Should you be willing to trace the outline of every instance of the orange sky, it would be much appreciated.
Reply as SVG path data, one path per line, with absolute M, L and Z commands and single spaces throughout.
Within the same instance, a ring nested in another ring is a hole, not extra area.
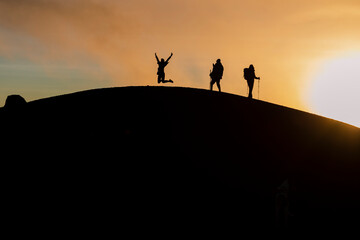
M 137 0 L 127 1 L 105 0 L 18 0 L 14 1 L 0 0 L 0 98 L 3 103 L 7 95 L 17 93 L 29 100 L 98 87 L 138 85 L 156 85 L 156 64 L 154 53 L 166 59 L 172 51 L 174 55 L 166 69 L 167 76 L 175 81 L 174 86 L 209 88 L 209 70 L 217 58 L 221 58 L 225 69 L 222 84 L 222 91 L 246 95 L 246 85 L 242 75 L 242 69 L 250 64 L 254 64 L 257 75 L 261 77 L 260 99 L 307 111 L 315 111 L 309 101 L 307 93 L 314 76 L 323 62 L 350 52 L 360 52 L 360 0 L 293 0 L 289 1 L 271 0 L 225 0 L 221 1 L 203 0 L 184 0 L 180 1 L 164 0 Z

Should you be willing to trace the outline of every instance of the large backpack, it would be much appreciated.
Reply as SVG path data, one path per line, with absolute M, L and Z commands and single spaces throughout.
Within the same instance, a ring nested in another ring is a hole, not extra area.
M 251 78 L 251 73 L 249 68 L 244 68 L 243 72 L 244 70 L 244 77 L 247 81 L 248 80 Z

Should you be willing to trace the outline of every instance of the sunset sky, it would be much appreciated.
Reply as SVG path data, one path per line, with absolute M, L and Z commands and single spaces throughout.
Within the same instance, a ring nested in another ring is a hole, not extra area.
M 266 101 L 318 114 L 360 126 L 360 0 L 354 0 L 216 0 L 128 0 L 0 0 L 0 106 L 4 104 L 7 95 L 20 94 L 28 101 L 87 89 L 107 87 L 149 85 L 157 85 L 155 53 L 166 59 L 173 51 L 174 55 L 165 70 L 167 78 L 174 79 L 174 86 L 209 88 L 209 72 L 217 57 L 221 59 L 225 69 L 221 85 L 224 92 L 246 95 L 247 87 L 243 77 L 243 68 L 253 64 L 257 75 L 261 77 L 260 88 L 260 99 Z M 258 98 L 256 82 L 253 97 Z

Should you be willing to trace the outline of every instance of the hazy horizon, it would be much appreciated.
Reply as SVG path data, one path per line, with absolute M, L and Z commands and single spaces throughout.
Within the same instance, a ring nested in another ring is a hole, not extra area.
M 0 0 L 0 101 L 4 103 L 7 95 L 20 94 L 28 101 L 41 98 L 95 88 L 124 86 L 157 85 L 155 51 L 160 57 L 167 58 L 172 51 L 174 55 L 165 71 L 167 77 L 174 80 L 174 86 L 202 88 L 209 89 L 209 70 L 217 58 L 221 59 L 225 69 L 221 83 L 223 91 L 244 96 L 247 92 L 246 82 L 243 78 L 243 68 L 253 64 L 257 75 L 261 77 L 260 99 L 266 101 L 314 113 L 355 125 L 360 126 L 360 45 L 360 33 L 358 29 L 360 21 L 360 2 L 355 0 L 283 1 L 277 0 L 245 1 L 227 0 L 223 1 L 157 0 L 152 1 L 78 0 L 71 1 L 49 0 L 22 0 L 12 1 Z M 255 85 L 253 97 L 257 98 L 257 83 Z

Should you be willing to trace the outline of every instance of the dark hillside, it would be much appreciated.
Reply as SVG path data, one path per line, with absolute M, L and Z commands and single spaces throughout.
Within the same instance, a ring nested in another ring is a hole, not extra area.
M 126 87 L 92 90 L 33 101 L 18 109 L 2 109 L 0 113 L 4 154 L 3 163 L 7 173 L 6 184 L 11 202 L 19 207 L 21 214 L 43 218 L 54 218 L 58 221 L 96 222 L 100 219 L 110 224 L 120 223 L 130 227 L 152 228 L 160 225 L 164 228 L 189 228 L 193 225 L 215 226 L 224 225 L 229 227 L 250 226 L 272 227 L 285 222 L 277 219 L 287 208 L 291 213 L 286 224 L 290 227 L 302 227 L 359 224 L 353 217 L 360 215 L 360 130 L 349 125 L 300 111 L 234 95 L 189 88 L 147 87 Z M 289 184 L 282 191 L 277 188 L 286 180 Z

